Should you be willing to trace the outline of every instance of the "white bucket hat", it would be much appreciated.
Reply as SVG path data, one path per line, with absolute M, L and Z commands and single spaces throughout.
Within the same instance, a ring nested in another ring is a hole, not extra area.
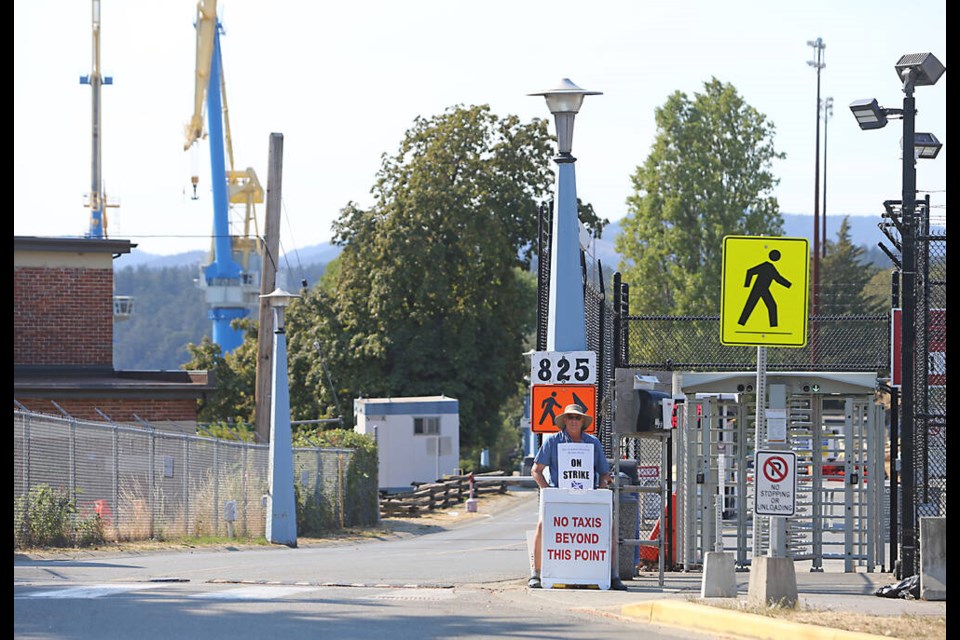
M 561 414 L 555 418 L 555 423 L 561 430 L 566 429 L 567 416 L 574 415 L 583 416 L 583 424 L 582 428 L 584 432 L 591 425 L 593 421 L 592 417 L 585 413 L 585 408 L 578 404 L 571 404 L 566 406 L 562 414 Z

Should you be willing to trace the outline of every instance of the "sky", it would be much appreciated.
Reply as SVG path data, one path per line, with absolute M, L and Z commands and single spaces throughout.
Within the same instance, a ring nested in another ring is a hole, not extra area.
M 747 103 L 774 123 L 774 148 L 787 156 L 772 165 L 781 212 L 814 215 L 815 201 L 821 214 L 881 216 L 884 201 L 901 199 L 900 119 L 877 131 L 860 131 L 847 105 L 857 99 L 874 98 L 884 107 L 901 109 L 904 95 L 894 66 L 903 54 L 932 52 L 946 68 L 946 0 L 807 0 L 803 3 L 772 0 L 482 0 L 352 0 L 348 2 L 220 0 L 223 60 L 235 168 L 252 167 L 267 189 L 270 134 L 283 134 L 280 242 L 283 254 L 332 240 L 332 223 L 349 201 L 368 208 L 382 154 L 393 155 L 418 116 L 429 118 L 457 105 L 488 105 L 497 116 L 516 115 L 523 121 L 552 118 L 542 97 L 527 94 L 555 87 L 563 77 L 600 96 L 587 96 L 576 120 L 573 142 L 578 196 L 608 221 L 622 220 L 632 188 L 630 176 L 647 158 L 656 135 L 655 112 L 677 90 L 693 98 L 712 77 L 734 86 Z M 196 0 L 101 0 L 100 68 L 114 83 L 102 88 L 102 166 L 107 199 L 107 236 L 137 243 L 137 251 L 163 255 L 210 248 L 213 214 L 207 141 L 184 151 L 184 128 L 194 109 Z M 91 87 L 78 81 L 93 70 L 92 0 L 14 0 L 15 236 L 83 237 L 89 230 L 89 210 L 84 206 L 91 179 Z M 933 216 L 946 215 L 946 72 L 936 85 L 916 88 L 916 131 L 932 132 L 945 145 L 937 159 L 917 161 L 917 186 L 921 197 L 930 192 Z M 818 75 L 810 42 L 819 38 L 825 45 L 819 77 L 820 99 L 833 98 L 833 115 L 825 121 L 817 113 Z M 198 198 L 192 199 L 191 175 L 199 177 Z M 265 204 L 256 208 L 261 231 L 266 217 Z M 818 121 L 821 158 L 816 160 Z M 820 195 L 814 190 L 819 163 Z

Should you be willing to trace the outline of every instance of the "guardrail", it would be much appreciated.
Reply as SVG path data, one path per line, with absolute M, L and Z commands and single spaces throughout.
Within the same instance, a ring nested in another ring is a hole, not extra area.
M 507 476 L 501 470 L 479 474 L 470 474 L 454 476 L 445 476 L 435 483 L 419 483 L 410 491 L 395 493 L 380 492 L 380 509 L 381 517 L 401 516 L 415 516 L 438 509 L 444 509 L 463 502 L 470 498 L 479 498 L 484 495 L 507 492 L 509 485 L 536 485 L 531 476 Z

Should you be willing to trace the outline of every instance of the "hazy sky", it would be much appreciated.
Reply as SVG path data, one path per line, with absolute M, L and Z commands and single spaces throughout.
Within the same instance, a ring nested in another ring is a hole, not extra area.
M 809 41 L 821 37 L 825 44 L 820 97 L 834 97 L 834 113 L 825 126 L 827 214 L 880 215 L 883 201 L 901 199 L 900 120 L 879 131 L 860 131 L 847 106 L 856 99 L 876 97 L 882 106 L 902 108 L 903 92 L 893 66 L 903 54 L 930 51 L 946 66 L 945 0 L 888 1 L 668 0 L 481 0 L 352 0 L 348 2 L 221 0 L 223 64 L 236 168 L 253 167 L 266 189 L 270 133 L 284 134 L 281 249 L 285 252 L 331 240 L 331 224 L 348 201 L 370 206 L 370 191 L 383 154 L 393 154 L 416 116 L 432 117 L 455 105 L 489 104 L 496 115 L 516 114 L 523 120 L 551 117 L 542 98 L 526 94 L 555 86 L 562 77 L 604 95 L 587 97 L 577 118 L 573 144 L 579 196 L 610 221 L 624 217 L 632 172 L 646 159 L 656 134 L 654 112 L 675 90 L 694 96 L 713 77 L 732 86 L 776 126 L 775 147 L 788 155 L 772 167 L 781 180 L 775 191 L 783 213 L 814 214 L 817 74 Z M 184 126 L 192 113 L 195 69 L 194 0 L 101 0 L 101 71 L 115 83 L 102 89 L 103 173 L 108 197 L 121 205 L 107 210 L 109 237 L 135 241 L 140 251 L 162 254 L 209 248 L 213 216 L 206 142 L 197 153 L 184 151 Z M 91 88 L 78 80 L 92 71 L 91 0 L 15 0 L 14 145 L 14 235 L 82 236 L 89 230 L 89 211 L 83 204 L 91 179 Z M 936 85 L 916 88 L 917 130 L 933 132 L 945 146 L 938 158 L 917 163 L 917 189 L 931 193 L 935 212 L 946 213 L 946 117 L 947 73 Z M 191 200 L 190 176 L 200 176 L 199 200 Z M 266 205 L 257 210 L 262 231 Z

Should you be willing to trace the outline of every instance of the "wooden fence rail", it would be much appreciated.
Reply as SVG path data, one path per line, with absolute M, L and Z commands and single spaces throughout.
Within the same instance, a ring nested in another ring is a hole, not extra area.
M 466 501 L 470 496 L 471 473 L 466 475 L 445 476 L 435 483 L 422 483 L 415 485 L 411 491 L 396 493 L 380 492 L 380 509 L 381 517 L 402 516 L 415 516 L 437 509 L 444 509 Z M 502 470 L 480 474 L 472 474 L 473 490 L 473 498 L 479 498 L 484 494 L 506 493 L 508 485 L 514 478 L 503 475 Z

